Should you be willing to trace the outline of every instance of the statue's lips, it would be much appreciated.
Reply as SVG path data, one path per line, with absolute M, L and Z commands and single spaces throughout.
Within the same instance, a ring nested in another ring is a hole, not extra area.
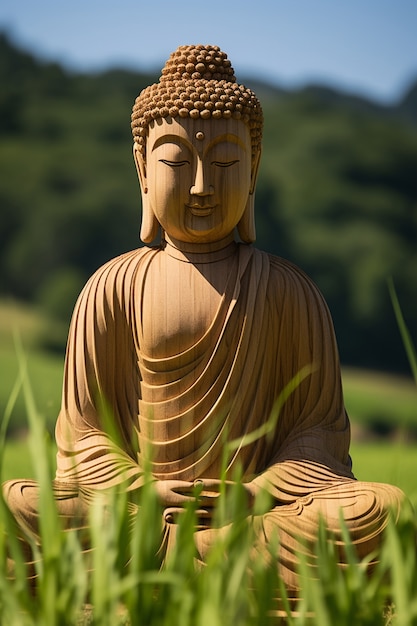
M 187 205 L 191 212 L 194 216 L 199 216 L 203 217 L 211 215 L 214 211 L 217 205 L 206 205 L 191 204 Z

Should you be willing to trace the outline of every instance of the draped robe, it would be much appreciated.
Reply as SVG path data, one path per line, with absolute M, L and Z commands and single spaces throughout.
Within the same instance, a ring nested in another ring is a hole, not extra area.
M 123 484 L 139 486 L 143 473 L 141 460 L 148 443 L 152 452 L 153 472 L 157 478 L 192 480 L 202 477 L 219 477 L 226 439 L 236 439 L 256 429 L 269 418 L 276 402 L 286 385 L 306 367 L 313 371 L 296 388 L 278 416 L 276 429 L 269 441 L 262 438 L 240 449 L 228 463 L 229 467 L 239 458 L 246 479 L 258 478 L 272 486 L 275 497 L 284 503 L 323 486 L 323 480 L 352 476 L 349 454 L 349 423 L 344 409 L 336 345 L 328 310 L 316 287 L 295 266 L 248 246 L 236 246 L 235 262 L 226 265 L 230 272 L 218 312 L 204 336 L 187 350 L 165 358 L 152 358 L 141 352 L 141 293 L 148 269 L 155 256 L 165 252 L 158 249 L 141 249 L 109 262 L 88 283 L 78 302 L 71 325 L 65 371 L 62 407 L 56 429 L 58 448 L 57 480 L 68 483 L 75 482 L 97 489 Z M 120 439 L 117 447 L 105 432 L 100 416 L 99 398 L 104 398 Z M 302 462 L 301 477 L 297 478 L 296 464 Z
M 153 263 L 160 261 L 168 249 L 144 248 L 126 254 L 107 263 L 89 280 L 78 301 L 72 319 L 67 350 L 61 411 L 55 428 L 58 448 L 55 488 L 58 494 L 74 486 L 77 496 L 117 486 L 133 492 L 143 484 L 145 463 L 149 460 L 154 478 L 192 481 L 201 478 L 219 478 L 222 467 L 227 466 L 227 477 L 232 479 L 238 464 L 245 481 L 269 490 L 274 500 L 270 513 L 253 520 L 260 539 L 258 549 L 278 530 L 280 541 L 278 560 L 287 585 L 296 587 L 296 550 L 300 548 L 297 538 L 300 529 L 310 540 L 315 538 L 319 513 L 323 513 L 330 527 L 337 532 L 340 506 L 361 556 L 372 552 L 386 523 L 388 506 L 398 509 L 402 494 L 391 486 L 355 482 L 349 456 L 350 428 L 343 401 L 337 350 L 330 314 L 320 292 L 301 270 L 290 263 L 246 245 L 233 243 L 222 256 L 212 257 L 225 274 L 225 286 L 216 311 L 206 331 L 195 342 L 176 353 L 157 357 L 145 352 L 143 294 Z M 23 493 L 34 485 L 17 480 L 6 487 L 6 496 L 17 519 L 23 516 L 27 528 L 32 524 Z M 196 545 L 202 559 L 215 538 L 216 530 L 208 529 L 196 533 Z M 269 420 L 274 430 L 247 443 L 244 438 Z M 107 433 L 102 418 L 104 409 L 113 426 Z M 179 255 L 179 271 L 183 271 L 190 257 Z M 282 397 L 292 380 L 296 384 L 286 400 Z M 241 445 L 229 450 L 229 441 L 241 441 Z M 198 259 L 191 260 L 198 270 Z

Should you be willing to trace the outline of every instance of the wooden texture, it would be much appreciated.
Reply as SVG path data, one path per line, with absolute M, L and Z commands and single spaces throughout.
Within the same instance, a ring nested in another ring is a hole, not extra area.
M 248 517 L 256 531 L 255 552 L 267 550 L 269 540 L 277 533 L 281 542 L 276 560 L 288 588 L 297 588 L 296 551 L 301 548 L 299 537 L 314 542 L 320 514 L 340 541 L 339 510 L 343 513 L 360 557 L 367 556 L 378 547 L 391 507 L 397 516 L 403 493 L 388 485 L 355 481 L 349 456 L 350 428 L 344 407 L 337 350 L 330 314 L 318 289 L 298 267 L 248 245 L 254 236 L 253 202 L 260 151 L 258 105 L 251 95 L 257 123 L 247 114 L 191 116 L 192 109 L 177 105 L 178 115 L 154 115 L 133 147 L 143 198 L 142 238 L 148 242 L 162 229 L 162 245 L 141 248 L 110 261 L 89 280 L 77 303 L 70 328 L 61 409 L 56 428 L 58 451 L 55 490 L 59 509 L 67 527 L 74 526 L 95 493 L 115 486 L 133 493 L 144 485 L 144 466 L 150 461 L 155 485 L 165 509 L 165 548 L 175 540 L 173 513 L 191 497 L 196 480 L 205 485 L 201 505 L 207 512 L 205 523 L 195 533 L 196 548 L 202 561 L 219 533 L 228 529 L 211 529 L 208 504 L 215 498 L 226 459 L 226 479 L 233 481 L 239 466 L 248 495 Z M 33 535 L 37 529 L 36 483 L 12 480 L 4 486 L 7 501 L 21 527 Z M 244 438 L 263 426 L 275 412 L 277 399 L 298 375 L 299 381 L 275 418 L 273 432 L 246 443 Z M 251 518 L 250 501 L 263 488 L 274 498 L 270 512 Z M 117 438 L 105 431 L 102 418 L 103 397 L 110 411 Z M 212 78 L 187 80 L 210 100 Z M 197 67 L 199 55 L 188 48 L 180 54 L 194 58 Z M 238 449 L 228 449 L 228 441 L 242 441 Z

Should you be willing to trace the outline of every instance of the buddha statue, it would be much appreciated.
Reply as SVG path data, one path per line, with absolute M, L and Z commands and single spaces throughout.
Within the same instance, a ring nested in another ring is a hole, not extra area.
M 180 507 L 195 497 L 195 483 L 202 484 L 207 498 L 218 493 L 220 479 L 235 480 L 237 466 L 248 497 L 248 522 L 254 525 L 257 539 L 253 550 L 264 551 L 273 536 L 279 535 L 277 565 L 288 589 L 297 589 L 297 552 L 302 546 L 300 535 L 311 541 L 316 537 L 320 516 L 341 543 L 340 509 L 360 559 L 374 553 L 380 543 L 391 510 L 396 517 L 404 495 L 394 486 L 356 481 L 349 456 L 350 428 L 343 401 L 338 353 L 330 314 L 319 290 L 301 270 L 288 261 L 255 249 L 254 196 L 261 150 L 263 116 L 260 103 L 252 91 L 237 83 L 228 57 L 217 46 L 181 46 L 167 61 L 158 84 L 145 88 L 137 98 L 132 111 L 133 150 L 142 196 L 141 240 L 150 245 L 160 234 L 160 244 L 144 246 L 108 262 L 91 277 L 77 301 L 70 328 L 66 357 L 61 411 L 56 424 L 57 468 L 53 487 L 59 513 L 66 528 L 74 527 L 87 513 L 93 494 L 115 488 L 134 494 L 144 486 L 148 450 L 155 488 L 166 512 Z M 13 480 L 4 485 L 5 498 L 23 533 L 38 536 L 38 487 L 34 481 Z M 210 519 L 194 532 L 197 557 L 203 561 L 221 529 L 210 526 Z M 266 513 L 252 516 L 251 503 L 263 489 L 271 495 L 271 507 Z M 110 410 L 118 436 L 116 441 L 104 428 L 101 415 L 102 398 Z M 298 381 L 271 422 L 277 402 L 294 379 Z M 172 518 L 164 516 L 164 538 L 169 537 Z M 227 441 L 241 442 L 224 459 Z M 273 431 L 261 430 L 268 423 L 273 423 Z

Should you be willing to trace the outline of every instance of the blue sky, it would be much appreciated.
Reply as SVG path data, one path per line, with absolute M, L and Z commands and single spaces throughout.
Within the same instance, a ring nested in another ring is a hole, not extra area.
M 238 77 L 255 76 L 283 86 L 292 87 L 316 81 L 369 96 L 385 102 L 394 102 L 417 76 L 417 0 L 263 0 L 215 2 L 179 2 L 163 0 L 1 0 L 0 5 L 0 29 L 10 33 L 14 41 L 47 59 L 57 60 L 77 70 L 95 70 L 117 65 L 138 69 L 159 69 L 169 55 L 178 45 L 192 43 L 209 43 L 218 45 L 229 55 Z

